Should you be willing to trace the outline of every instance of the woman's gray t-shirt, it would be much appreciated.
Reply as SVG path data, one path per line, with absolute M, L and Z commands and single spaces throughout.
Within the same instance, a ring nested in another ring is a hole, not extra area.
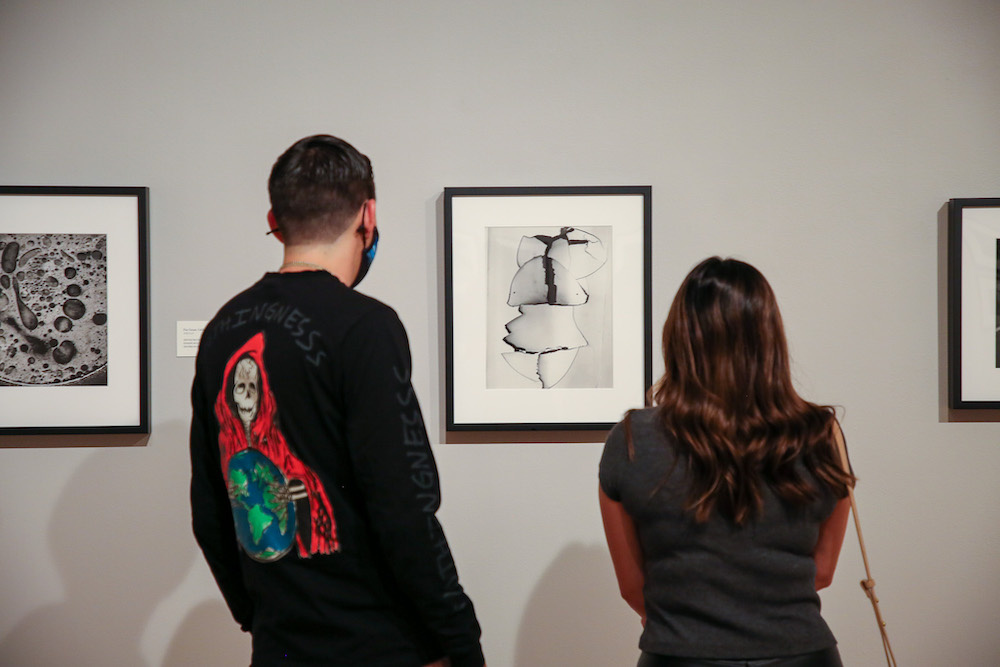
M 814 588 L 815 564 L 812 555 L 817 542 L 820 524 L 831 514 L 837 499 L 823 487 L 818 499 L 809 506 L 794 508 L 783 503 L 768 487 L 763 489 L 764 507 L 760 517 L 739 527 L 716 514 L 700 525 L 684 509 L 688 487 L 687 461 L 677 458 L 677 446 L 661 426 L 654 408 L 634 411 L 630 419 L 635 458 L 628 460 L 624 427 L 620 423 L 609 433 L 600 465 L 600 486 L 608 497 L 622 504 L 635 523 L 645 560 L 644 594 L 647 620 L 639 645 L 642 650 L 661 655 L 698 658 L 762 658 L 786 656 L 821 650 L 837 644 L 820 613 L 820 600 Z

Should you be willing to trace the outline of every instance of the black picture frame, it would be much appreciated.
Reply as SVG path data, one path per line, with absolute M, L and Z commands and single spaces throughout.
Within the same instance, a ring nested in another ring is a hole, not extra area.
M 949 406 L 953 409 L 1000 409 L 1000 198 L 959 198 L 948 201 L 948 383 Z
M 0 435 L 148 434 L 150 430 L 149 325 L 149 272 L 148 259 L 149 191 L 147 187 L 0 186 L 0 299 L 6 306 L 0 317 L 0 401 L 6 406 L 0 415 Z
M 652 186 L 576 186 L 572 187 L 449 187 L 444 189 L 446 388 L 446 431 L 571 431 L 608 430 L 631 408 L 641 407 L 652 381 L 651 260 Z M 512 293 L 515 284 L 542 291 Z

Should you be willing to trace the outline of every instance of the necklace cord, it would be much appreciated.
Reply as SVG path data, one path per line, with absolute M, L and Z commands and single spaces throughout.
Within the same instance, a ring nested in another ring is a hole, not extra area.
M 292 267 L 300 267 L 329 272 L 325 267 L 314 263 L 299 261 L 290 261 L 284 263 L 279 267 L 278 272 L 281 273 L 287 268 Z

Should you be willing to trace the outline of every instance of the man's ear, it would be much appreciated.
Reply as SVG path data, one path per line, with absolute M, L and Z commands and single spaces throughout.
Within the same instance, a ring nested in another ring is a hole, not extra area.
M 277 240 L 284 245 L 284 239 L 274 215 L 273 210 L 269 210 L 267 214 L 267 219 L 270 230 L 269 234 L 273 234 L 276 240 Z
M 368 248 L 377 225 L 376 218 L 376 199 L 367 199 L 363 205 L 361 226 L 358 230 L 364 235 L 365 247 Z

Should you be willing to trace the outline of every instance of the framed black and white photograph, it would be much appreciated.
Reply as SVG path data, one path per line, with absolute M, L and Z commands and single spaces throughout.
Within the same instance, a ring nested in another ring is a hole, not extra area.
M 618 186 L 610 187 L 522 187 L 444 188 L 446 333 L 446 412 L 448 430 L 594 430 L 611 428 L 629 408 L 641 407 L 651 382 L 650 257 L 651 195 L 650 186 Z
M 137 187 L 88 187 L 0 186 L 0 405 L 0 434 L 149 433 L 148 353 L 148 270 L 147 260 L 148 189 Z
M 975 408 L 1000 409 L 1000 198 L 952 199 L 949 203 L 948 240 L 949 400 L 950 406 L 955 409 Z

